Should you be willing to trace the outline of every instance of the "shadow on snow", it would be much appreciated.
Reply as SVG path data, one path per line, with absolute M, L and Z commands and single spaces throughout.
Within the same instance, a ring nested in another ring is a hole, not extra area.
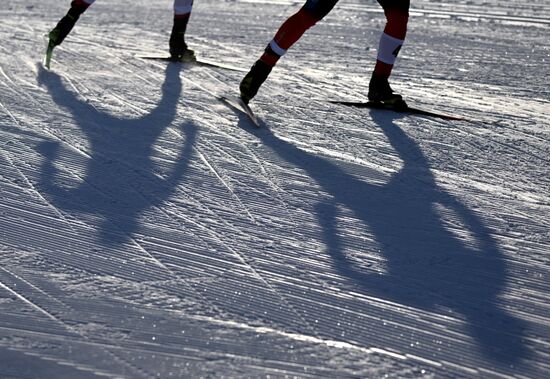
M 180 128 L 185 134 L 185 145 L 174 160 L 174 164 L 169 173 L 161 173 L 152 158 L 155 143 L 159 137 L 174 120 L 182 89 L 180 75 L 181 65 L 169 64 L 166 69 L 161 98 L 155 109 L 145 116 L 135 119 L 121 119 L 99 111 L 84 100 L 78 99 L 75 93 L 66 89 L 59 75 L 41 68 L 37 80 L 47 88 L 55 103 L 70 112 L 79 127 L 85 134 L 89 147 L 88 158 L 84 175 L 73 188 L 61 185 L 62 172 L 55 168 L 53 162 L 59 160 L 60 144 L 52 141 L 44 142 L 38 146 L 39 152 L 45 156 L 42 166 L 40 181 L 38 187 L 56 207 L 62 210 L 100 216 L 101 220 L 98 232 L 102 243 L 108 245 L 123 244 L 139 227 L 139 218 L 143 212 L 155 206 L 159 206 L 172 195 L 188 166 L 197 132 L 196 126 L 189 122 Z M 73 178 L 66 178 L 63 182 L 76 180 Z
M 417 144 L 398 127 L 387 113 L 372 111 L 371 115 L 403 162 L 403 167 L 384 185 L 370 184 L 344 171 L 329 160 L 310 154 L 275 136 L 266 128 L 252 131 L 246 118 L 240 117 L 243 129 L 253 134 L 285 160 L 301 168 L 332 196 L 332 201 L 320 203 L 316 209 L 326 248 L 336 271 L 364 293 L 430 311 L 447 308 L 463 316 L 470 334 L 477 342 L 485 356 L 505 364 L 517 364 L 529 354 L 522 342 L 523 323 L 506 312 L 499 305 L 498 297 L 506 284 L 506 269 L 503 254 L 488 229 L 479 217 L 456 198 L 437 185 L 428 161 Z M 160 102 L 154 111 L 143 118 L 122 120 L 98 111 L 92 106 L 80 100 L 64 87 L 58 75 L 41 70 L 38 81 L 47 87 L 56 103 L 72 113 L 77 123 L 87 136 L 91 151 L 84 179 L 77 187 L 68 189 L 55 183 L 59 174 L 52 162 L 58 156 L 59 146 L 53 142 L 42 143 L 40 150 L 47 158 L 43 164 L 39 187 L 56 207 L 64 210 L 99 215 L 104 219 L 99 229 L 102 241 L 109 244 L 121 243 L 138 228 L 138 216 L 148 208 L 159 205 L 172 194 L 187 168 L 196 136 L 196 127 L 192 124 L 185 125 L 186 143 L 169 175 L 164 179 L 155 174 L 155 165 L 151 158 L 154 144 L 161 134 L 175 118 L 176 108 L 182 89 L 178 65 L 168 65 Z M 369 228 L 378 244 L 386 263 L 386 272 L 382 275 L 357 266 L 344 254 L 344 234 L 338 228 L 338 206 L 346 207 Z M 466 243 L 446 227 L 437 206 L 451 213 L 475 239 L 475 243 Z M 112 233 L 113 224 L 124 233 Z
M 382 298 L 429 311 L 449 309 L 463 316 L 469 333 L 475 340 L 484 356 L 491 360 L 507 366 L 517 364 L 529 355 L 522 341 L 524 326 L 522 321 L 512 316 L 500 307 L 498 297 L 506 284 L 506 269 L 503 254 L 490 232 L 479 217 L 456 198 L 437 185 L 428 161 L 416 142 L 394 123 L 395 118 L 403 116 L 389 112 L 371 111 L 371 115 L 403 162 L 403 166 L 385 185 L 370 184 L 346 172 L 329 160 L 310 154 L 279 138 L 266 127 L 259 130 L 252 129 L 247 119 L 239 116 L 242 129 L 254 135 L 282 158 L 303 170 L 321 186 L 332 198 L 316 205 L 316 211 L 326 249 L 332 260 L 334 269 L 353 286 L 368 295 Z M 356 265 L 344 252 L 345 233 L 338 225 L 339 205 L 347 208 L 368 227 L 381 249 L 380 253 L 385 260 L 386 272 L 381 274 Z M 445 225 L 438 207 L 455 216 L 474 239 L 474 243 L 466 243 L 455 235 Z

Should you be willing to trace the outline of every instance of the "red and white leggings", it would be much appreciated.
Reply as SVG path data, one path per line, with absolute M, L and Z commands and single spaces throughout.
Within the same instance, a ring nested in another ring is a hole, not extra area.
M 280 57 L 284 55 L 287 51 L 305 32 L 328 14 L 338 2 L 338 0 L 307 0 L 302 8 L 283 23 L 260 59 L 270 66 L 274 66 Z M 383 8 L 387 22 L 380 39 L 377 60 L 374 73 L 381 76 L 389 76 L 405 38 L 407 30 L 410 0 L 377 0 Z

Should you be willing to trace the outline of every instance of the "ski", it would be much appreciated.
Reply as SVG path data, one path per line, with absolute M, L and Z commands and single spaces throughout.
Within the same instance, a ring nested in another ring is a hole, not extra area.
M 260 128 L 260 121 L 250 106 L 243 101 L 240 96 L 230 95 L 221 95 L 192 80 L 190 80 L 195 86 L 208 93 L 232 109 L 244 115 L 253 123 L 255 127 Z M 167 56 L 137 56 L 137 58 L 171 62 L 178 62 Z M 204 64 L 204 61 L 200 60 L 201 61 L 189 62 L 183 62 L 181 63 L 197 64 L 201 64 L 205 66 L 225 68 L 229 66 L 208 63 Z M 231 67 L 229 69 L 241 71 L 242 69 Z
M 47 47 L 43 63 L 45 67 L 49 70 L 50 68 L 51 60 L 53 55 L 53 51 L 55 46 L 51 41 L 49 41 Z
M 260 127 L 260 123 L 258 117 L 254 113 L 248 104 L 245 103 L 240 97 L 232 96 L 218 96 L 218 99 L 223 102 L 227 105 L 236 110 L 246 115 L 253 124 L 258 128 Z
M 179 62 L 185 64 L 201 66 L 214 68 L 218 68 L 233 71 L 246 72 L 246 70 L 233 66 L 219 63 L 208 60 L 200 59 L 193 61 L 185 62 L 187 61 L 180 61 L 172 59 L 170 56 L 162 56 L 137 56 L 138 58 L 148 60 L 153 60 L 171 62 Z
M 404 108 L 392 108 L 379 103 L 367 102 L 359 102 L 337 101 L 329 101 L 330 103 L 335 104 L 352 107 L 373 109 L 388 110 L 400 113 L 419 115 L 433 117 L 448 120 L 474 122 L 474 121 L 461 116 L 444 113 L 436 112 L 431 110 L 408 106 Z

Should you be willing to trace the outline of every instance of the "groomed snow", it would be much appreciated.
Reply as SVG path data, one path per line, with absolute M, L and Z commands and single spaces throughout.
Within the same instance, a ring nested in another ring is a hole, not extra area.
M 550 5 L 548 1 L 460 0 L 413 0 L 408 37 L 393 78 L 393 86 L 415 105 L 468 117 L 475 122 L 462 122 L 341 107 L 325 100 L 364 100 L 384 19 L 374 0 L 344 0 L 285 55 L 251 105 L 265 125 L 259 130 L 212 95 L 235 93 L 243 73 L 141 60 L 136 55 L 166 52 L 171 25 L 171 0 L 96 1 L 55 54 L 50 72 L 41 66 L 46 34 L 68 9 L 69 1 L 12 1 L 0 5 L 0 378 L 173 378 L 228 377 L 371 378 L 550 378 L 550 42 Z M 200 56 L 247 70 L 257 58 L 282 21 L 302 4 L 288 0 L 197 0 L 188 30 L 188 43 Z

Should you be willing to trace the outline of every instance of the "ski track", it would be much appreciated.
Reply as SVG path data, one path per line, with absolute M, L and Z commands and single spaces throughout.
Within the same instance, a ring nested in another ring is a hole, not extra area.
M 20 378 L 41 374 L 55 378 L 244 377 L 449 377 L 549 377 L 548 293 L 550 120 L 548 82 L 550 7 L 542 0 L 531 2 L 421 0 L 413 4 L 409 34 L 395 73 L 395 87 L 419 105 L 481 121 L 475 123 L 453 122 L 328 105 L 326 99 L 364 100 L 372 58 L 383 22 L 380 8 L 372 1 L 343 1 L 282 59 L 252 104 L 263 125 L 260 131 L 213 96 L 234 92 L 242 74 L 200 67 L 180 67 L 136 59 L 135 55 L 163 51 L 171 27 L 170 2 L 96 2 L 54 55 L 51 74 L 38 66 L 44 46 L 44 34 L 66 10 L 67 4 L 48 1 L 30 6 L 19 0 L 0 10 L 3 44 L 0 48 L 0 310 L 0 377 Z M 282 20 L 301 6 L 288 0 L 218 2 L 209 0 L 196 2 L 187 41 L 202 57 L 248 69 Z

